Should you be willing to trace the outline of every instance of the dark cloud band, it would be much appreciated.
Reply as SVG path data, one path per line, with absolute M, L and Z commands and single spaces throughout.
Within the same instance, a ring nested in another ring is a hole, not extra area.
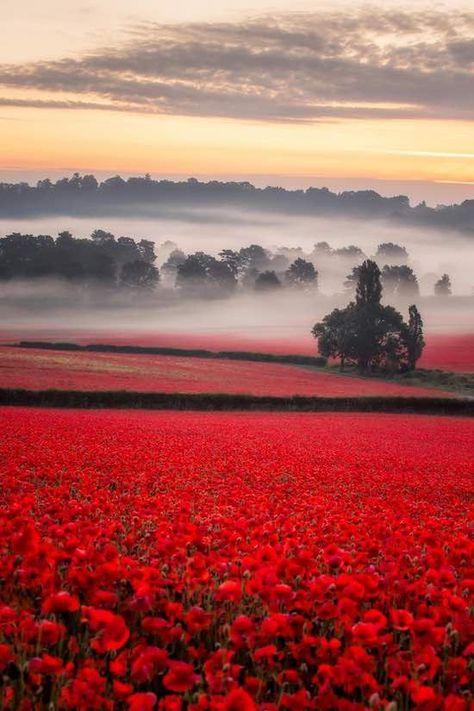
M 198 116 L 216 116 L 269 121 L 312 121 L 336 118 L 448 118 L 471 119 L 474 113 L 474 14 L 436 11 L 414 12 L 375 11 L 362 9 L 351 13 L 301 13 L 251 19 L 240 23 L 162 25 L 152 24 L 134 27 L 126 44 L 71 59 L 16 65 L 0 65 L 0 85 L 47 92 L 45 98 L 0 98 L 0 105 L 95 109 Z M 70 99 L 54 98 L 54 92 L 65 93 Z

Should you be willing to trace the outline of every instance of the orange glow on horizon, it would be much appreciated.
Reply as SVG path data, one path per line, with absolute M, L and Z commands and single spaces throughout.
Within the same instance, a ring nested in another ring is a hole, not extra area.
M 2 130 L 0 136 L 0 170 L 19 169 L 81 171 L 95 171 L 215 175 L 232 174 L 252 174 L 319 175 L 329 177 L 370 177 L 374 179 L 463 183 L 474 183 L 474 157 L 464 151 L 472 139 L 472 124 L 466 121 L 338 119 L 324 122 L 295 124 L 243 121 L 220 118 L 149 115 L 78 109 L 73 110 L 2 107 L 0 113 Z

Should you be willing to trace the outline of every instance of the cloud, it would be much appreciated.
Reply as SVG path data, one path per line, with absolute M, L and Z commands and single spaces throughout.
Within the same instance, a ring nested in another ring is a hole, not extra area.
M 259 17 L 232 23 L 143 24 L 130 29 L 128 40 L 122 45 L 71 58 L 18 65 L 0 65 L 0 86 L 46 93 L 44 98 L 0 98 L 1 105 L 92 109 L 195 116 L 214 116 L 267 121 L 312 121 L 342 118 L 435 118 L 472 119 L 474 112 L 474 13 L 436 10 L 412 12 L 364 8 L 346 12 L 293 13 Z

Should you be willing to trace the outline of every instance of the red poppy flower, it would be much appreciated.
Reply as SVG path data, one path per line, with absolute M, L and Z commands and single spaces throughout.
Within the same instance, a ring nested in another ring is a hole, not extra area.
M 183 701 L 181 697 L 173 695 L 167 695 L 161 699 L 159 703 L 159 707 L 160 711 L 181 711 L 183 705 Z
M 167 666 L 168 654 L 165 650 L 152 646 L 148 646 L 143 648 L 133 662 L 131 668 L 131 678 L 140 683 L 144 683 L 154 678 L 159 672 L 164 670 Z
M 377 644 L 379 640 L 378 635 L 378 627 L 371 623 L 366 623 L 360 622 L 352 627 L 352 632 L 354 640 L 357 643 L 369 647 Z
M 436 693 L 433 687 L 427 686 L 420 686 L 416 683 L 412 685 L 411 697 L 414 703 L 420 706 L 430 703 L 435 702 L 437 697 Z
M 191 665 L 180 661 L 173 661 L 169 660 L 169 671 L 164 677 L 163 681 L 164 685 L 168 690 L 180 693 L 183 693 L 193 688 L 199 679 L 199 677 L 195 674 L 194 669 Z
M 38 624 L 37 633 L 37 638 L 39 643 L 44 646 L 53 645 L 57 644 L 62 639 L 66 636 L 67 633 L 65 625 L 48 620 L 43 620 Z
M 230 601 L 238 604 L 242 596 L 241 584 L 234 580 L 227 580 L 219 586 L 217 591 L 216 596 L 217 600 Z
M 394 628 L 401 631 L 405 631 L 411 629 L 413 622 L 413 616 L 408 610 L 402 609 L 392 609 L 390 613 L 392 624 Z
M 185 617 L 185 619 L 188 629 L 191 634 L 194 634 L 203 630 L 209 627 L 212 621 L 212 614 L 208 612 L 205 612 L 202 608 L 198 607 L 192 607 Z
M 155 707 L 157 702 L 157 698 L 155 694 L 151 692 L 144 692 L 142 693 L 136 693 L 129 696 L 127 700 L 129 711 L 152 711 Z
M 46 654 L 41 657 L 34 657 L 29 663 L 28 669 L 31 673 L 35 674 L 58 675 L 63 669 L 63 659 Z
M 61 591 L 52 595 L 51 595 L 45 599 L 42 606 L 42 610 L 44 614 L 74 612 L 80 609 L 80 603 L 77 597 L 72 595 L 66 591 Z
M 256 711 L 257 707 L 251 696 L 243 689 L 237 688 L 226 695 L 223 705 L 224 711 Z
M 112 685 L 114 697 L 118 699 L 123 700 L 133 694 L 134 689 L 132 685 L 128 683 L 125 683 L 117 679 L 114 679 Z
M 92 630 L 98 633 L 91 643 L 91 646 L 96 652 L 104 654 L 110 651 L 118 650 L 126 644 L 130 636 L 130 632 L 122 617 L 107 610 L 103 610 L 89 607 L 83 607 L 82 610 L 85 618 Z

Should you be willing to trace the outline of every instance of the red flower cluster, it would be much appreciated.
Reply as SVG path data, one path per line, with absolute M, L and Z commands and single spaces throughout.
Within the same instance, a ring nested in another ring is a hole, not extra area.
M 474 659 L 473 422 L 461 419 L 359 415 L 85 412 L 3 408 L 0 425 L 0 708 L 24 711 L 50 708 L 66 710 L 197 711 L 355 711 L 372 710 L 469 711 L 473 708 Z
M 342 376 L 336 373 L 313 370 L 292 365 L 186 357 L 76 352 L 68 352 L 28 349 L 0 348 L 0 387 L 17 387 L 36 390 L 52 388 L 74 390 L 125 390 L 132 391 L 205 393 L 214 392 L 288 396 L 297 395 L 316 395 L 336 397 L 351 396 L 452 396 L 436 389 L 410 386 L 373 379 Z

